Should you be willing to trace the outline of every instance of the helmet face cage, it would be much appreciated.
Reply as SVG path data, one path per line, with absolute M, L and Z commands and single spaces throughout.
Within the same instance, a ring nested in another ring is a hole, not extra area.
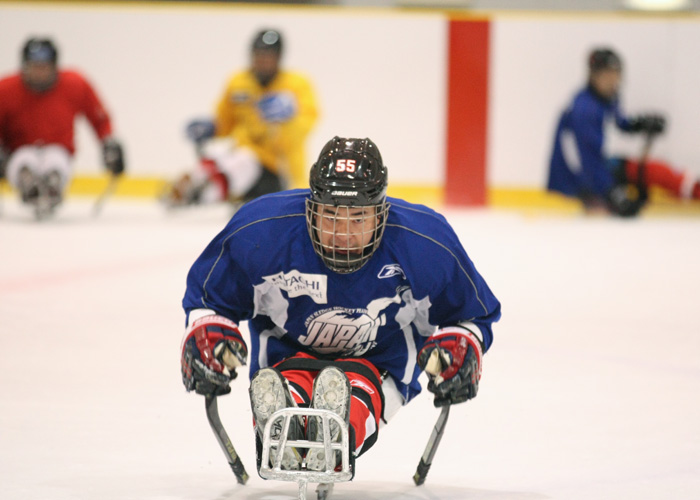
M 311 169 L 310 178 L 311 195 L 306 204 L 307 229 L 315 251 L 321 258 L 326 266 L 335 272 L 348 273 L 358 270 L 366 263 L 379 246 L 383 234 L 389 208 L 386 202 L 387 171 L 377 147 L 370 139 L 360 139 L 335 137 L 327 142 Z
M 337 273 L 351 273 L 363 267 L 377 249 L 382 239 L 389 208 L 389 204 L 384 201 L 374 205 L 360 206 L 325 204 L 307 198 L 306 203 L 306 219 L 308 232 L 314 249 L 328 268 Z

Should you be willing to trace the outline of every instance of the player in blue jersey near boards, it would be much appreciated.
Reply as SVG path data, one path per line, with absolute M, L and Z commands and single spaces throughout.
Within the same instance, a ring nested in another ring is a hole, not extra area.
M 183 305 L 188 318 L 182 353 L 182 376 L 187 390 L 206 395 L 227 394 L 238 367 L 250 363 L 250 396 L 259 451 L 262 429 L 272 413 L 285 407 L 296 406 L 332 410 L 349 424 L 352 456 L 360 456 L 376 442 L 379 428 L 422 390 L 417 378 L 425 369 L 436 407 L 463 402 L 476 396 L 481 374 L 482 355 L 492 344 L 492 323 L 500 318 L 500 305 L 444 217 L 429 208 L 386 196 L 388 170 L 372 140 L 334 137 L 323 148 L 310 173 L 310 188 L 269 194 L 244 205 L 201 254 L 189 271 Z M 325 470 L 323 448 L 311 448 L 306 454 L 289 447 L 281 457 L 284 470 Z M 311 416 L 307 425 L 299 418 L 290 428 L 290 439 L 323 440 L 319 421 Z M 248 320 L 251 344 L 247 345 L 237 325 Z M 330 423 L 331 438 L 339 440 L 339 427 Z
M 647 191 L 650 186 L 660 187 L 675 197 L 689 199 L 700 199 L 700 184 L 696 175 L 689 171 L 679 171 L 664 162 L 647 157 L 652 138 L 665 130 L 666 119 L 660 114 L 646 114 L 630 117 L 621 110 L 619 93 L 623 69 L 621 57 L 612 49 L 605 47 L 592 50 L 588 57 L 588 84 L 577 93 L 558 121 L 550 162 L 547 189 L 571 197 L 578 198 L 588 211 L 603 211 L 622 216 L 633 216 L 638 214 L 647 201 Z M 646 134 L 645 149 L 640 158 L 611 157 L 606 152 L 606 132 L 609 124 L 625 132 Z

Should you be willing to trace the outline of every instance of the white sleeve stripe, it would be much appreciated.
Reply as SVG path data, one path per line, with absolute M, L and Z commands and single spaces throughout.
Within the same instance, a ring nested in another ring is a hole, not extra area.
M 457 334 L 464 335 L 472 334 L 476 338 L 483 344 L 483 335 L 481 331 L 478 326 L 470 322 L 468 323 L 461 323 L 458 325 L 445 327 L 440 329 L 434 333 L 431 337 L 435 338 L 444 336 Z
M 438 330 L 431 338 L 438 338 L 451 335 L 459 335 L 467 338 L 470 343 L 474 346 L 480 365 L 483 354 L 483 343 L 474 332 L 462 324 L 458 325 L 450 326 Z M 480 334 L 482 334 L 476 325 L 465 323 L 469 325 Z
M 415 360 L 417 356 L 417 348 L 412 335 L 412 330 L 409 325 L 401 329 L 403 331 L 407 354 L 406 361 L 406 365 L 404 369 L 404 375 L 401 382 L 406 385 L 410 385 L 416 368 L 416 364 Z
M 457 334 L 461 335 L 465 335 L 465 332 L 463 328 L 458 327 L 448 327 L 440 329 L 433 334 L 430 338 L 437 338 L 445 336 Z
M 214 311 L 210 309 L 200 309 L 193 309 L 188 316 L 187 326 L 181 343 L 181 350 L 183 349 L 185 341 L 193 329 L 195 323 L 203 318 L 213 316 L 217 319 L 215 320 L 219 325 L 237 328 L 237 324 L 229 319 L 219 315 Z
M 186 327 L 181 341 L 180 350 L 181 351 L 183 350 L 185 341 L 187 338 L 191 330 L 191 326 L 196 320 L 209 315 L 216 315 L 216 312 L 210 309 L 203 309 L 195 309 L 191 311 L 188 316 Z
M 464 322 L 459 324 L 462 327 L 468 330 L 478 338 L 482 345 L 484 345 L 484 339 L 483 334 L 479 327 L 475 324 L 471 322 Z
M 215 315 L 217 314 L 214 310 L 202 308 L 195 309 L 190 312 L 188 317 L 187 328 L 188 328 L 197 320 L 203 317 L 210 315 Z
M 562 153 L 570 171 L 574 173 L 579 173 L 582 169 L 582 164 L 576 139 L 573 131 L 567 129 L 561 132 L 561 141 Z

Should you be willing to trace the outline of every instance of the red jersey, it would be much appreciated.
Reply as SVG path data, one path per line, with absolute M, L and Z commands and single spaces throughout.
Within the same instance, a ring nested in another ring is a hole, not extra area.
M 112 131 L 109 116 L 93 88 L 80 74 L 74 71 L 59 71 L 55 85 L 47 91 L 39 93 L 31 90 L 24 84 L 19 73 L 0 80 L 0 145 L 11 152 L 24 145 L 35 145 L 58 144 L 64 146 L 72 155 L 75 151 L 74 138 L 74 120 L 77 115 L 83 115 L 91 125 L 100 140 L 110 135 Z

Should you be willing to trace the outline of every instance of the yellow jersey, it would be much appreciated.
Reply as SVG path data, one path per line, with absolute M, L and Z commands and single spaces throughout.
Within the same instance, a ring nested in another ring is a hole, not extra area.
M 301 187 L 308 186 L 308 173 L 310 166 L 306 164 L 305 151 L 306 138 L 318 119 L 318 111 L 315 93 L 309 80 L 304 76 L 295 72 L 280 70 L 273 80 L 265 87 L 261 86 L 250 70 L 245 70 L 232 75 L 218 103 L 216 111 L 216 136 L 221 137 L 230 136 L 238 147 L 247 147 L 253 150 L 262 165 L 285 178 L 292 184 L 288 187 Z M 282 95 L 286 102 L 292 105 L 288 108 L 294 111 L 287 118 L 271 121 L 266 121 L 259 106 L 262 101 Z

